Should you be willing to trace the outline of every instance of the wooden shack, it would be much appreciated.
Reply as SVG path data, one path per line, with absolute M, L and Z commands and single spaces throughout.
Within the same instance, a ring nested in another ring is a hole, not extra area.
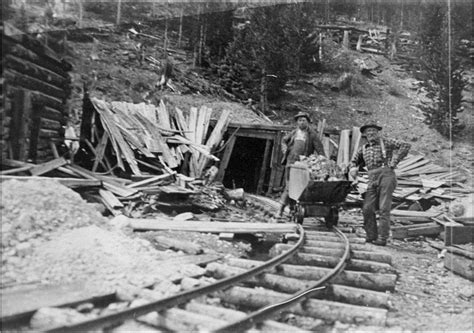
M 32 36 L 21 32 L 5 22 L 1 23 L 3 52 L 2 57 L 2 101 L 0 115 L 2 124 L 0 137 L 2 149 L 2 159 L 7 158 L 40 163 L 54 158 L 52 144 L 62 141 L 64 137 L 64 128 L 67 118 L 66 102 L 70 93 L 70 78 L 67 72 L 73 68 L 70 64 L 60 59 L 56 52 Z

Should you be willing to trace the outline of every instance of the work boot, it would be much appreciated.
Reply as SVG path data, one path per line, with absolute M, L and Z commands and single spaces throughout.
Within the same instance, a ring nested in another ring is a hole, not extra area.
M 382 246 L 386 246 L 387 244 L 387 243 L 386 239 L 378 238 L 372 242 L 375 245 Z
M 367 237 L 366 236 L 365 242 L 368 243 L 373 243 L 376 239 L 377 238 Z

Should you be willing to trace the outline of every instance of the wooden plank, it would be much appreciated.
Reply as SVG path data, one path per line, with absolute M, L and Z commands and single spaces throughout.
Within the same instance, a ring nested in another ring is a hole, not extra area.
M 296 232 L 296 226 L 291 224 L 259 223 L 220 222 L 189 221 L 180 221 L 179 223 L 162 218 L 157 217 L 153 219 L 128 219 L 132 228 L 135 230 L 174 230 L 196 232 L 225 233 L 225 232 L 234 233 L 254 233 L 258 232 L 267 233 L 285 233 Z
M 206 143 L 206 145 L 209 149 L 211 153 L 215 147 L 219 144 L 230 120 L 230 116 L 231 112 L 230 110 L 223 110 L 213 130 Z M 208 156 L 201 156 L 199 161 L 198 168 L 196 176 L 200 176 L 207 162 Z
M 431 163 L 431 161 L 426 159 L 422 159 L 421 161 L 415 163 L 402 167 L 398 166 L 397 170 L 399 173 L 403 173 L 420 167 L 425 165 L 429 163 Z
M 38 176 L 44 174 L 48 172 L 56 169 L 59 167 L 66 165 L 68 162 L 62 157 L 50 161 L 36 166 L 31 169 L 30 172 L 33 176 Z
M 92 169 L 92 173 L 96 171 L 99 164 L 103 159 L 104 157 L 105 151 L 109 137 L 109 136 L 106 130 L 104 132 L 97 147 L 96 148 L 96 154 Z
M 218 173 L 216 177 L 216 181 L 222 182 L 224 178 L 225 174 L 225 172 L 229 163 L 235 143 L 236 139 L 236 136 L 232 136 L 229 140 L 226 147 L 220 164 Z
M 447 171 L 450 169 L 437 166 L 434 167 L 432 166 L 429 167 L 416 169 L 401 173 L 400 175 L 407 176 L 414 176 L 422 174 L 438 173 Z M 447 181 L 449 181 L 449 179 L 444 179 Z
M 113 129 L 109 128 L 108 122 L 104 119 L 103 124 L 105 129 L 108 133 L 117 160 L 117 165 L 120 169 L 125 170 L 125 167 L 123 163 L 121 150 L 119 147 L 116 136 L 118 132 L 118 136 L 120 134 L 117 128 L 113 127 L 114 128 L 116 133 L 112 134 Z M 97 99 L 93 98 L 91 101 L 95 109 L 99 114 L 100 115 L 101 114 L 99 110 L 99 109 L 102 110 L 102 108 L 106 108 L 105 102 L 103 102 Z
M 321 140 L 322 140 L 324 134 L 324 130 L 326 126 L 326 119 L 321 119 L 323 120 L 318 121 L 317 129 L 320 141 Z
M 183 114 L 182 110 L 176 107 L 175 110 L 175 114 L 174 112 L 175 117 L 174 118 L 179 129 L 182 131 L 184 136 L 188 139 L 190 139 L 191 136 L 189 131 L 188 124 Z
M 257 194 L 261 194 L 265 178 L 266 171 L 269 160 L 270 147 L 272 142 L 271 140 L 266 140 L 265 148 L 264 153 L 262 164 L 259 175 L 259 178 L 257 186 Z
M 160 100 L 160 104 L 158 108 L 156 109 L 157 113 L 157 115 L 160 126 L 161 127 L 165 129 L 172 129 L 170 121 L 170 117 L 167 109 L 163 101 L 164 100 Z
M 21 166 L 23 167 L 12 168 L 14 169 L 4 170 L 0 171 L 0 174 L 3 175 L 8 175 L 23 172 L 27 171 L 33 168 L 33 166 Z
M 416 156 L 410 155 L 406 157 L 398 164 L 398 168 L 403 168 L 410 165 L 415 163 L 423 159 L 424 159 L 424 155 L 418 155 Z
M 449 225 L 445 227 L 445 245 L 448 246 L 456 244 L 474 243 L 474 226 L 455 226 Z
M 104 188 L 112 192 L 117 195 L 122 197 L 126 197 L 131 196 L 137 193 L 138 191 L 128 188 L 117 182 L 114 182 L 109 179 L 109 177 L 105 177 L 101 175 L 92 172 L 79 166 L 75 165 L 69 165 L 64 167 L 76 173 L 85 178 L 95 180 L 102 180 Z
M 360 143 L 362 135 L 361 136 L 360 128 L 355 126 L 352 129 L 351 147 L 350 154 L 350 160 L 352 160 L 359 148 Z
M 349 164 L 350 142 L 349 136 L 350 134 L 350 130 L 342 130 L 340 135 L 339 148 L 337 158 L 337 164 L 340 165 L 347 165 Z
M 325 136 L 324 138 L 323 136 L 322 142 L 325 155 L 328 158 L 330 158 L 331 154 L 330 138 Z
M 2 182 L 8 180 L 12 180 L 12 179 L 20 181 L 37 180 L 51 180 L 56 181 L 63 185 L 71 188 L 88 187 L 92 187 L 101 186 L 102 184 L 101 180 L 70 178 L 53 177 L 31 176 L 20 176 L 0 175 L 0 181 Z
M 207 127 L 209 126 L 209 122 L 212 111 L 212 110 L 204 106 L 203 106 L 199 109 L 196 124 L 195 138 L 194 142 L 198 144 L 202 144 L 205 139 L 205 131 L 207 134 Z
M 137 182 L 127 185 L 128 188 L 135 188 L 140 187 L 145 185 L 149 185 L 156 182 L 166 179 L 176 174 L 176 172 L 172 172 L 174 173 L 169 173 L 156 176 Z
M 189 134 L 189 140 L 193 142 L 196 142 L 196 124 L 198 115 L 197 111 L 198 112 L 197 108 L 193 107 L 190 108 L 190 109 L 188 121 L 188 130 L 190 131 Z
M 123 137 L 119 129 L 116 125 L 113 115 L 106 103 L 97 99 L 93 98 L 92 100 L 105 126 L 109 131 L 109 136 L 115 140 L 116 140 L 117 144 L 120 149 L 116 151 L 117 157 L 122 153 L 134 174 L 140 175 L 142 173 L 138 167 L 134 154 L 132 150 Z
M 445 254 L 444 262 L 444 266 L 448 269 L 461 276 L 471 281 L 474 281 L 474 262 L 472 259 L 468 259 L 450 252 Z
M 419 211 L 415 211 L 401 210 L 395 209 L 391 211 L 391 215 L 398 216 L 402 216 L 409 217 L 413 216 L 414 217 L 436 217 L 442 214 L 442 212 L 431 212 Z
M 123 208 L 124 206 L 113 193 L 107 190 L 99 189 L 99 194 L 102 199 L 102 200 L 106 202 L 106 206 L 109 207 L 109 206 L 114 209 L 117 208 Z
M 474 260 L 474 251 L 473 244 L 471 244 L 470 249 L 471 250 L 458 247 L 456 245 L 452 246 L 447 246 L 445 247 L 448 252 L 463 256 L 467 258 L 472 259 Z

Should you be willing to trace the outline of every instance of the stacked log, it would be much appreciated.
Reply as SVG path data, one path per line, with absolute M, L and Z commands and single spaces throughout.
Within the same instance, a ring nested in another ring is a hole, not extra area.
M 12 158 L 24 161 L 30 159 L 39 163 L 52 159 L 54 155 L 50 143 L 60 140 L 64 137 L 63 128 L 66 124 L 67 115 L 65 109 L 66 101 L 70 93 L 70 79 L 68 72 L 72 66 L 60 59 L 55 52 L 32 37 L 17 30 L 4 22 L 2 26 L 4 51 L 2 76 L 4 81 L 1 112 L 2 128 L 1 138 L 2 142 L 2 158 Z

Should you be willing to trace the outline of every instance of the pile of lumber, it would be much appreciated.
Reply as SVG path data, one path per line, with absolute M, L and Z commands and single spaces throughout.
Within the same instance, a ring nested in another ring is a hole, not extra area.
M 141 168 L 151 168 L 155 171 L 168 172 L 185 164 L 190 170 L 185 172 L 192 177 L 200 177 L 209 161 L 220 161 L 212 153 L 221 141 L 230 119 L 230 111 L 226 110 L 222 112 L 211 132 L 209 126 L 213 110 L 204 106 L 199 109 L 192 107 L 186 116 L 178 107 L 170 113 L 162 101 L 159 106 L 144 103 L 136 104 L 121 102 L 107 102 L 94 98 L 90 99 L 94 109 L 94 120 L 90 129 L 90 140 L 86 138 L 87 150 L 91 150 L 95 158 L 92 172 L 102 168 L 104 172 L 110 172 L 112 164 L 116 164 L 118 168 L 138 176 L 143 174 Z
M 198 184 L 203 182 L 173 171 L 164 173 L 160 175 L 134 176 L 129 179 L 92 172 L 61 157 L 57 158 L 42 164 L 35 164 L 14 160 L 1 160 L 0 182 L 11 180 L 23 181 L 47 179 L 56 181 L 63 185 L 74 189 L 82 193 L 87 193 L 94 198 L 103 203 L 106 209 L 116 216 L 121 214 L 137 205 L 145 202 L 143 198 L 158 194 L 160 198 L 174 198 L 179 196 L 179 200 L 183 202 L 183 198 L 196 193 L 192 184 Z

